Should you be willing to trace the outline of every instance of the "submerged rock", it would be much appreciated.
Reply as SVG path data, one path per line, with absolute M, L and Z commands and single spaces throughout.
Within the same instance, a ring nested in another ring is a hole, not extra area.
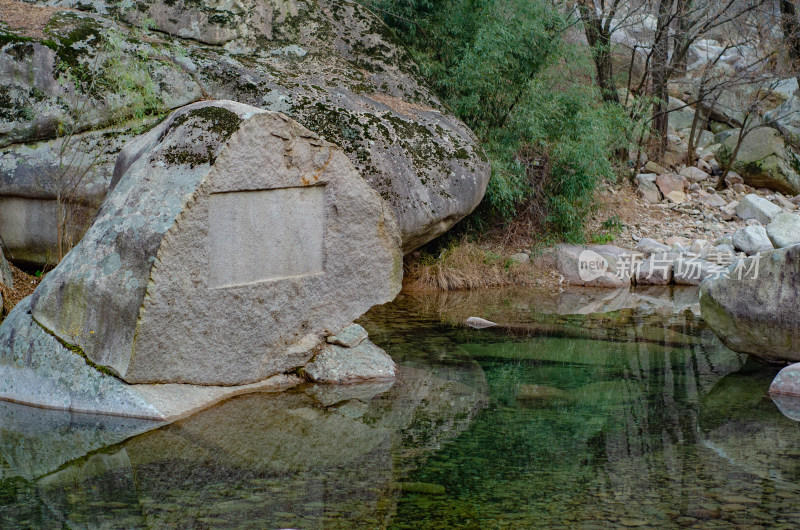
M 700 293 L 701 314 L 710 327 L 729 348 L 771 362 L 800 361 L 800 245 L 776 250 L 738 261 L 729 268 L 729 277 L 707 280 L 701 284 Z
M 769 388 L 769 393 L 772 394 L 785 396 L 800 397 L 800 363 L 794 363 L 782 369 L 773 380 Z

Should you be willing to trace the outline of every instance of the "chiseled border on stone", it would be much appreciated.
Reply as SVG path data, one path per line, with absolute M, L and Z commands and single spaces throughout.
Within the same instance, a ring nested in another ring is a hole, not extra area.
M 131 385 L 91 367 L 81 356 L 67 349 L 33 320 L 30 311 L 30 298 L 26 298 L 15 307 L 0 327 L 0 399 L 44 408 L 57 409 L 73 412 L 101 414 L 170 422 L 186 417 L 226 399 L 246 393 L 281 391 L 301 383 L 299 376 L 280 374 L 252 384 L 233 386 L 208 386 L 185 384 L 149 384 Z

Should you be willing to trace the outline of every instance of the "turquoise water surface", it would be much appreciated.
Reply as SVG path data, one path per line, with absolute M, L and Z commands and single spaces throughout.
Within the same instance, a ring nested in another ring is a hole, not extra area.
M 341 387 L 305 386 L 286 393 L 242 395 L 180 422 L 154 430 L 146 423 L 34 409 L 0 402 L 0 527 L 91 528 L 377 528 L 686 527 L 800 527 L 800 424 L 781 414 L 766 392 L 778 368 L 761 365 L 725 348 L 696 315 L 696 291 L 544 295 L 520 290 L 448 295 L 402 296 L 392 304 L 371 310 L 362 320 L 373 341 L 387 350 L 402 368 L 396 383 Z M 481 316 L 504 326 L 474 331 L 460 324 L 467 316 Z

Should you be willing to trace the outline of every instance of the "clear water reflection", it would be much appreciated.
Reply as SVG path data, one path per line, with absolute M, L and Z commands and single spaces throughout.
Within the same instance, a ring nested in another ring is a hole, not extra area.
M 676 297 L 662 291 L 632 298 L 628 293 L 590 295 L 575 292 L 552 300 L 531 292 L 503 292 L 404 298 L 369 313 L 364 319 L 374 341 L 387 349 L 403 368 L 395 384 L 341 388 L 308 386 L 283 395 L 245 395 L 170 426 L 139 434 L 150 426 L 132 422 L 100 423 L 95 419 L 5 404 L 0 409 L 0 526 L 65 527 L 420 528 L 485 528 L 649 526 L 658 527 L 800 527 L 800 424 L 782 415 L 765 393 L 777 369 L 756 364 L 724 348 L 696 317 L 693 295 L 681 290 Z M 507 324 L 501 329 L 472 331 L 454 324 L 473 314 Z

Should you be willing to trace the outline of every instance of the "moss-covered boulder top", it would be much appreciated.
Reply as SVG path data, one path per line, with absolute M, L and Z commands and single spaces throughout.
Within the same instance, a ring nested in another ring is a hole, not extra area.
M 110 182 L 113 160 L 124 141 L 153 125 L 148 118 L 201 99 L 228 99 L 287 114 L 327 140 L 339 144 L 370 185 L 394 208 L 406 252 L 446 231 L 480 202 L 489 176 L 489 167 L 470 130 L 445 109 L 420 80 L 413 62 L 380 19 L 357 3 L 323 0 L 301 2 L 280 0 L 223 2 L 212 0 L 154 0 L 116 2 L 53 0 L 26 4 L 39 27 L 3 19 L 0 33 L 0 197 L 54 198 L 59 191 L 64 167 L 63 148 L 88 151 L 90 156 L 71 159 L 70 167 L 88 169 L 76 188 L 78 199 L 102 198 Z

